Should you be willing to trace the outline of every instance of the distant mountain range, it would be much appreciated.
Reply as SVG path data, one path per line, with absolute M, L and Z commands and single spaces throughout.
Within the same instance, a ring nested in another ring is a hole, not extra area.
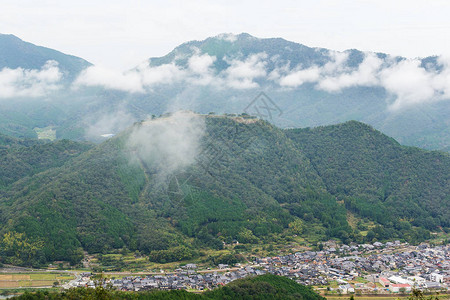
M 198 249 L 222 249 L 223 242 L 230 243 L 235 240 L 248 245 L 286 243 L 300 237 L 312 243 L 331 238 L 358 243 L 398 239 L 416 243 L 430 237 L 429 231 L 449 230 L 450 154 L 403 146 L 367 125 L 355 121 L 313 129 L 280 129 L 267 122 L 246 116 L 197 115 L 190 113 L 176 113 L 136 124 L 112 138 L 98 145 L 66 141 L 39 143 L 0 137 L 0 153 L 0 216 L 1 222 L 0 257 L 7 263 L 36 265 L 55 260 L 68 260 L 75 264 L 82 258 L 82 250 L 105 253 L 125 247 L 148 254 L 152 261 L 165 262 L 189 259 L 199 255 Z M 19 249 L 13 245 L 26 245 Z
M 103 141 L 102 135 L 119 132 L 134 122 L 170 111 L 187 109 L 202 113 L 242 113 L 262 90 L 281 111 L 269 121 L 283 128 L 320 126 L 355 120 L 369 124 L 403 144 L 416 146 L 427 149 L 448 151 L 450 144 L 450 102 L 448 98 L 445 77 L 448 71 L 445 63 L 440 57 L 429 57 L 422 59 L 407 59 L 380 53 L 368 53 L 355 50 L 340 52 L 319 48 L 312 48 L 279 38 L 260 39 L 247 34 L 224 34 L 203 40 L 184 43 L 165 56 L 148 60 L 126 72 L 119 73 L 93 66 L 85 60 L 24 42 L 12 35 L 0 35 L 0 67 L 31 69 L 36 73 L 24 72 L 11 83 L 0 85 L 0 132 L 19 137 L 38 137 L 35 128 L 51 128 L 56 131 L 56 137 L 82 140 Z M 57 66 L 46 64 L 47 61 L 57 61 Z M 54 74 L 59 69 L 60 77 Z

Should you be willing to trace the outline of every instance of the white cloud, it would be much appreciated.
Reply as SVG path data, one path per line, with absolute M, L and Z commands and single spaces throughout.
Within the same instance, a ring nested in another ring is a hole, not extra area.
M 193 86 L 209 86 L 219 89 L 227 88 L 236 89 L 251 89 L 260 87 L 256 80 L 264 78 L 274 82 L 281 87 L 296 88 L 306 83 L 313 83 L 316 89 L 332 93 L 338 93 L 348 88 L 365 86 L 382 87 L 392 96 L 393 100 L 389 107 L 393 110 L 416 104 L 432 102 L 450 98 L 450 59 L 442 57 L 438 60 L 442 68 L 422 68 L 420 59 L 413 59 L 397 61 L 390 57 L 382 59 L 373 53 L 365 53 L 363 61 L 356 67 L 348 67 L 349 52 L 329 52 L 329 61 L 322 66 L 314 65 L 307 68 L 297 67 L 291 70 L 289 62 L 277 63 L 280 58 L 275 56 L 269 58 L 265 52 L 251 55 L 244 59 L 225 59 L 230 66 L 219 73 L 214 68 L 216 57 L 200 53 L 199 49 L 194 49 L 194 54 L 188 59 L 185 68 L 173 63 L 152 67 L 147 63 L 140 66 L 134 70 L 126 73 L 119 73 L 97 67 L 91 67 L 84 71 L 76 81 L 74 85 L 96 85 L 131 92 L 145 92 L 155 85 L 183 83 Z M 267 66 L 269 59 L 278 66 L 268 74 Z
M 450 99 L 450 60 L 441 57 L 438 60 L 442 67 L 441 71 L 432 68 L 428 70 L 422 67 L 420 59 L 405 59 L 398 62 L 388 58 L 384 61 L 372 53 L 366 53 L 363 61 L 356 70 L 349 72 L 344 69 L 340 69 L 342 73 L 335 74 L 321 77 L 317 83 L 316 88 L 330 92 L 339 92 L 343 89 L 351 87 L 362 86 L 378 86 L 383 88 L 394 97 L 394 101 L 387 106 L 391 110 L 396 110 L 415 105 Z
M 19 68 L 16 69 L 4 68 L 0 71 L 0 98 L 25 97 L 39 97 L 61 88 L 59 84 L 63 74 L 59 70 L 57 61 L 47 61 L 45 65 L 39 70 L 34 69 L 30 70 Z
M 146 164 L 149 167 L 159 175 L 165 177 L 183 169 L 194 163 L 197 156 L 201 150 L 201 146 L 200 141 L 204 134 L 205 128 L 204 118 L 191 112 L 178 111 L 170 116 L 144 122 L 140 125 L 135 127 L 131 134 L 127 143 L 129 149 L 131 150 L 132 160 L 143 160 Z
M 438 58 L 438 62 L 443 68 L 443 69 L 439 74 L 439 76 L 434 77 L 433 83 L 434 87 L 440 92 L 438 92 L 441 98 L 446 99 L 450 99 L 450 56 L 441 56 Z
M 290 71 L 287 66 L 280 68 L 276 69 L 270 74 L 269 78 L 275 81 L 278 81 L 279 84 L 284 87 L 291 87 L 295 88 L 304 84 L 308 82 L 318 82 L 323 80 L 324 76 L 336 76 L 337 73 L 342 72 L 347 68 L 345 67 L 348 57 L 348 53 L 338 52 L 334 51 L 330 51 L 328 54 L 330 59 L 324 66 L 320 67 L 316 65 L 308 68 L 304 69 L 300 66 Z
M 378 73 L 383 62 L 382 60 L 378 58 L 375 54 L 367 53 L 362 63 L 358 67 L 358 69 L 350 72 L 341 73 L 337 75 L 331 76 L 326 76 L 320 79 L 316 88 L 330 92 L 336 92 L 340 91 L 345 88 L 348 88 L 354 86 L 374 86 L 379 84 Z
M 107 89 L 113 89 L 133 93 L 144 93 L 147 87 L 158 84 L 170 84 L 182 79 L 185 75 L 185 71 L 181 69 L 172 63 L 154 67 L 151 67 L 147 64 L 138 66 L 136 69 L 126 72 L 121 72 L 99 66 L 93 66 L 83 70 L 73 84 L 75 88 L 82 86 L 100 86 Z
M 398 62 L 391 58 L 381 59 L 374 53 L 365 53 L 365 57 L 356 69 L 347 67 L 348 53 L 330 52 L 330 61 L 323 66 L 312 66 L 306 69 L 298 68 L 290 70 L 288 65 L 274 70 L 269 75 L 269 79 L 278 82 L 280 86 L 295 88 L 307 82 L 315 83 L 315 88 L 331 93 L 342 92 L 343 89 L 361 86 L 376 86 L 384 88 L 394 99 L 387 107 L 391 110 L 397 110 L 408 106 L 450 99 L 450 58 L 439 57 L 438 62 L 442 67 L 440 71 L 432 68 L 427 70 L 422 67 L 420 59 L 405 59 Z
M 320 75 L 320 70 L 317 66 L 306 69 L 301 69 L 293 72 L 279 79 L 279 83 L 281 86 L 292 87 L 297 87 L 307 82 L 315 82 L 319 79 Z
M 193 73 L 198 74 L 207 74 L 211 72 L 211 68 L 216 59 L 216 57 L 215 56 L 211 56 L 207 54 L 203 54 L 205 55 L 195 55 L 189 58 L 188 63 L 189 68 Z
M 214 84 L 215 79 L 214 76 L 214 72 L 213 65 L 217 57 L 206 54 L 201 55 L 197 54 L 189 58 L 188 63 L 188 68 L 190 72 L 191 77 L 190 79 L 190 83 L 198 85 L 205 85 Z
M 330 59 L 330 61 L 325 64 L 322 68 L 321 72 L 325 74 L 331 74 L 339 72 L 342 72 L 346 70 L 346 64 L 348 59 L 349 53 L 347 52 L 329 51 L 328 55 Z
M 386 69 L 381 72 L 381 85 L 390 93 L 395 97 L 395 101 L 388 106 L 392 110 L 397 110 L 402 108 L 419 104 L 423 104 L 445 100 L 450 100 L 450 60 L 445 57 L 439 57 L 438 62 L 442 68 L 441 70 L 429 69 L 428 71 L 422 67 L 419 59 L 412 59 L 404 60 L 391 67 Z
M 109 137 L 119 132 L 132 125 L 136 120 L 136 118 L 127 112 L 125 108 L 119 108 L 116 110 L 111 112 L 100 114 L 102 113 L 96 113 L 86 117 L 84 121 L 87 125 L 86 132 L 86 137 L 90 139 L 97 140 L 101 137 Z
M 243 61 L 235 59 L 229 61 L 230 66 L 219 74 L 215 74 L 213 65 L 216 60 L 216 56 L 211 56 L 207 54 L 200 54 L 198 52 L 188 59 L 187 67 L 183 68 L 173 63 L 152 67 L 148 63 L 142 64 L 135 69 L 124 73 L 100 67 L 93 66 L 84 70 L 74 82 L 74 87 L 85 86 L 99 86 L 110 89 L 113 89 L 135 93 L 142 93 L 153 86 L 160 84 L 172 84 L 180 82 L 185 82 L 195 85 L 211 85 L 217 88 L 230 87 L 228 88 L 242 89 L 255 88 L 260 86 L 253 80 L 266 76 L 267 55 L 264 53 L 253 54 Z
M 391 109 L 398 109 L 405 106 L 430 101 L 435 97 L 435 90 L 432 83 L 434 74 L 427 72 L 424 68 L 420 67 L 420 60 L 404 60 L 389 68 L 382 70 L 380 76 L 382 86 L 390 93 L 396 96 L 396 100 L 390 105 Z
M 158 84 L 170 84 L 178 81 L 183 79 L 186 75 L 186 71 L 183 70 L 173 63 L 169 64 L 165 64 L 158 66 L 154 67 L 146 66 L 139 69 L 139 74 L 142 78 L 142 84 L 147 87 Z
M 227 86 L 237 89 L 241 89 L 256 88 L 260 86 L 254 81 L 254 79 L 266 76 L 267 73 L 265 68 L 267 64 L 267 53 L 258 53 L 250 56 L 245 60 L 243 61 L 236 59 L 229 61 L 230 65 L 224 72 L 223 71 Z
M 144 91 L 140 74 L 137 71 L 121 72 L 99 66 L 91 66 L 81 72 L 77 79 L 75 80 L 74 85 L 75 87 L 84 86 L 101 86 L 105 88 L 118 90 L 130 92 L 144 92 Z
M 126 72 L 121 72 L 101 67 L 95 66 L 90 67 L 84 70 L 74 82 L 74 87 L 85 86 L 100 86 L 108 89 L 112 89 L 135 93 L 144 93 L 147 89 L 159 84 L 171 84 L 186 80 L 193 84 L 204 85 L 210 84 L 213 80 L 213 71 L 211 67 L 216 58 L 207 54 L 201 55 L 196 54 L 189 58 L 187 68 L 182 68 L 173 63 L 151 67 L 148 62 L 139 65 L 136 69 Z

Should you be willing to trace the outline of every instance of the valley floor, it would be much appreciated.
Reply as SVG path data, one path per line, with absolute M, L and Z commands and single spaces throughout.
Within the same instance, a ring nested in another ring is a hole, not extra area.
M 39 270 L 32 272 L 26 269 L 9 269 L 10 273 L 0 274 L 0 288 L 9 289 L 29 287 L 56 286 L 67 288 L 82 286 L 94 287 L 100 283 L 119 290 L 134 291 L 157 289 L 167 290 L 174 289 L 184 289 L 190 291 L 202 291 L 225 285 L 237 279 L 266 274 L 281 275 L 292 279 L 299 283 L 313 286 L 319 292 L 330 299 L 339 300 L 341 295 L 354 294 L 357 299 L 373 298 L 386 300 L 396 298 L 400 295 L 410 293 L 412 289 L 419 289 L 425 292 L 433 292 L 448 293 L 450 285 L 450 246 L 432 246 L 425 244 L 414 246 L 398 242 L 384 244 L 380 243 L 347 246 L 328 242 L 323 250 L 298 252 L 282 256 L 256 258 L 250 263 L 232 267 L 222 263 L 215 269 L 201 269 L 195 264 L 189 264 L 170 270 L 159 270 L 155 272 L 110 272 L 95 274 L 90 272 L 76 271 Z

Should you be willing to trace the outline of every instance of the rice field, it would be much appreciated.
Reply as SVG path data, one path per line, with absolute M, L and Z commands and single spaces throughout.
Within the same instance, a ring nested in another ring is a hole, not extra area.
M 0 274 L 0 289 L 11 289 L 23 287 L 51 287 L 55 281 L 58 281 L 59 283 L 73 279 L 73 276 L 69 274 L 53 273 L 31 273 L 29 274 Z

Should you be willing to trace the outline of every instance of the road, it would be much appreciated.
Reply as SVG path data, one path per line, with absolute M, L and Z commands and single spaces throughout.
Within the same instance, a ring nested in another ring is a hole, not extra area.
M 67 283 L 61 286 L 65 289 L 68 289 L 75 286 L 75 282 L 79 281 L 82 278 L 80 274 L 75 272 L 74 271 L 75 278 Z

